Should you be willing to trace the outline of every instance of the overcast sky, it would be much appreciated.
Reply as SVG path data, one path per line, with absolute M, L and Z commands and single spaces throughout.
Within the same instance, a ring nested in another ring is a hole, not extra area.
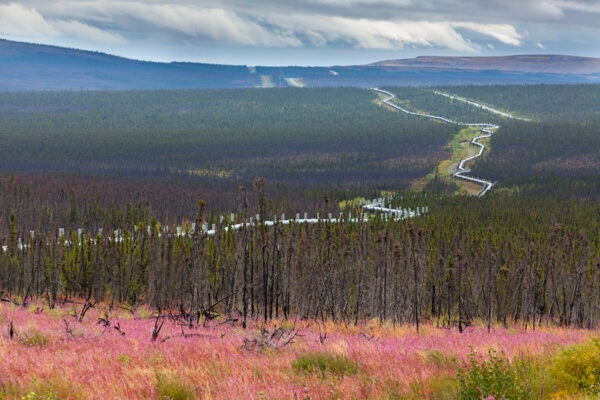
M 255 65 L 326 65 L 361 64 L 385 59 L 408 58 L 420 55 L 492 55 L 541 53 L 578 55 L 600 57 L 600 0 L 228 0 L 137 0 L 127 1 L 105 0 L 40 0 L 10 1 L 0 0 L 0 38 L 102 51 L 131 58 L 160 61 L 187 61 Z

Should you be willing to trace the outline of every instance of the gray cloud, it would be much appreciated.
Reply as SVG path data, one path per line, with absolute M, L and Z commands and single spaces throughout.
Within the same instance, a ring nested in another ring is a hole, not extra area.
M 351 18 L 335 16 L 298 14 L 293 15 L 269 14 L 267 18 L 269 22 L 283 29 L 289 29 L 297 35 L 307 33 L 313 39 L 313 44 L 322 46 L 335 42 L 345 42 L 351 46 L 364 49 L 400 49 L 410 46 L 416 46 L 428 48 L 440 47 L 457 51 L 472 52 L 477 51 L 477 46 L 457 32 L 457 28 L 465 28 L 476 31 L 506 44 L 518 46 L 520 37 L 516 30 L 510 25 L 490 25 L 474 23 L 433 22 L 425 21 L 389 20 L 378 20 L 358 18 Z
M 127 1 L 105 0 L 27 0 L 19 2 L 0 0 L 0 35 L 9 38 L 56 44 L 76 43 L 88 48 L 119 52 L 124 55 L 139 46 L 180 49 L 182 55 L 191 48 L 208 49 L 220 46 L 235 46 L 243 48 L 329 48 L 333 51 L 351 48 L 358 54 L 373 51 L 414 51 L 468 53 L 473 54 L 526 49 L 549 50 L 579 42 L 578 36 L 600 35 L 600 28 L 596 22 L 600 16 L 600 2 L 587 0 L 307 0 L 133 0 Z
M 18 3 L 9 3 L 7 4 L 0 4 L 0 34 L 16 38 L 21 38 L 25 40 L 50 40 L 65 37 L 76 37 L 84 41 L 95 43 L 114 44 L 121 43 L 125 40 L 118 34 L 104 31 L 95 27 L 76 20 L 66 19 L 50 19 L 45 17 L 35 9 Z
M 202 38 L 218 42 L 251 46 L 255 45 L 279 47 L 303 45 L 300 41 L 285 32 L 275 32 L 266 28 L 254 20 L 244 17 L 229 9 L 172 2 L 112 1 L 61 1 L 39 6 L 40 10 L 57 17 L 75 18 L 91 22 L 99 23 L 109 30 L 137 33 L 162 31 L 167 37 L 172 33 L 191 38 Z

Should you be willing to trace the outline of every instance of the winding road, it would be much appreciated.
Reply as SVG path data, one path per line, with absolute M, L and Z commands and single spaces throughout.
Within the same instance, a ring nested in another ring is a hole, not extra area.
M 389 96 L 382 100 L 383 103 L 406 114 L 427 118 L 461 126 L 471 126 L 480 128 L 481 135 L 477 136 L 470 141 L 471 145 L 476 146 L 480 149 L 477 154 L 468 157 L 461 160 L 458 165 L 457 170 L 453 175 L 456 178 L 482 185 L 482 189 L 479 191 L 478 196 L 483 196 L 493 187 L 494 183 L 490 181 L 468 175 L 470 169 L 466 168 L 465 164 L 476 158 L 481 157 L 485 149 L 485 145 L 478 141 L 482 139 L 491 137 L 499 126 L 494 124 L 486 123 L 468 123 L 457 121 L 441 116 L 419 113 L 408 110 L 390 101 L 397 97 L 391 92 L 377 88 L 372 88 L 373 91 Z M 434 92 L 435 94 L 444 96 L 453 99 L 465 102 L 494 113 L 507 117 L 516 119 L 516 117 L 472 101 L 440 92 Z
M 416 217 L 428 212 L 428 207 L 418 207 L 414 210 L 405 208 L 393 208 L 389 206 L 390 197 L 382 197 L 370 201 L 362 205 L 363 215 L 354 217 L 349 212 L 345 217 L 342 213 L 337 218 L 329 214 L 323 219 L 317 212 L 316 217 L 309 218 L 306 212 L 302 218 L 299 213 L 293 218 L 287 218 L 283 214 L 279 219 L 277 215 L 271 220 L 264 220 L 264 226 L 298 224 L 316 224 L 322 222 L 327 222 L 331 223 L 344 222 L 360 223 L 369 221 L 368 212 L 378 213 L 382 214 L 384 219 L 400 220 Z M 478 142 L 480 139 L 492 136 L 497 125 L 485 123 L 468 123 L 460 122 L 441 116 L 412 112 L 390 101 L 396 97 L 390 92 L 376 88 L 372 88 L 376 92 L 390 96 L 382 100 L 385 104 L 406 114 L 423 117 L 461 126 L 472 126 L 479 127 L 481 134 L 471 140 L 471 144 L 479 147 L 479 153 L 461 160 L 454 175 L 457 178 L 483 185 L 483 187 L 478 196 L 486 194 L 493 186 L 492 182 L 467 175 L 470 170 L 465 167 L 466 163 L 482 155 L 486 146 Z M 227 231 L 231 230 L 238 231 L 257 224 L 260 218 L 257 214 L 256 219 L 251 218 L 247 221 L 234 224 L 233 214 L 228 224 L 222 216 L 218 227 L 214 224 L 211 229 L 205 224 L 199 230 L 207 236 L 213 236 L 220 230 Z M 463 101 L 509 118 L 517 118 L 508 114 L 468 100 L 438 92 L 434 93 L 445 96 L 456 100 Z M 163 229 L 163 233 L 168 235 L 185 236 L 191 234 L 197 229 L 194 225 L 189 233 L 179 226 L 173 231 L 167 225 Z M 72 244 L 70 240 L 66 238 L 64 229 L 60 227 L 58 235 L 66 245 Z M 18 238 L 17 249 L 22 250 L 29 247 L 28 241 Z M 118 242 L 124 240 L 121 231 L 116 231 L 109 237 Z M 294 78 L 289 78 L 292 84 L 301 87 L 301 83 Z M 80 242 L 85 230 L 78 229 L 78 239 Z M 8 252 L 8 246 L 4 245 L 0 249 L 4 252 Z M 31 231 L 30 235 L 33 240 L 35 232 Z M 97 233 L 102 236 L 102 230 Z M 91 240 L 95 244 L 95 239 Z
M 462 97 L 448 94 L 443 92 L 437 91 L 433 91 L 434 94 L 446 97 L 452 100 L 460 101 L 482 109 L 501 116 L 506 118 L 524 121 L 532 121 L 529 119 L 515 116 L 499 110 L 493 108 L 467 99 Z
M 304 88 L 305 86 L 303 82 L 302 83 L 301 78 L 285 78 L 285 79 L 291 87 Z
M 264 226 L 271 227 L 276 225 L 305 224 L 311 225 L 324 222 L 333 223 L 341 223 L 345 222 L 356 223 L 365 223 L 371 221 L 367 212 L 381 213 L 384 220 L 393 220 L 397 221 L 420 216 L 428 211 L 428 207 L 418 207 L 414 210 L 408 209 L 386 207 L 386 203 L 390 202 L 390 197 L 382 197 L 370 201 L 360 207 L 366 212 L 361 216 L 353 217 L 351 213 L 344 214 L 340 213 L 339 217 L 333 217 L 330 212 L 326 218 L 321 218 L 318 212 L 315 217 L 308 217 L 308 213 L 304 213 L 303 219 L 298 212 L 295 218 L 286 218 L 283 213 L 280 218 L 276 215 L 272 220 L 264 220 Z M 206 223 L 198 230 L 207 236 L 213 236 L 220 231 L 237 231 L 260 224 L 260 218 L 257 214 L 256 219 L 251 217 L 248 221 L 234 224 L 234 214 L 230 218 L 231 223 L 227 223 L 225 217 L 221 216 L 219 225 L 213 224 L 211 228 Z M 176 226 L 174 232 L 167 226 L 163 226 L 159 237 L 163 234 L 181 237 L 192 235 L 196 230 L 196 224 L 192 223 L 190 230 L 185 230 L 180 226 Z M 58 228 L 58 237 L 68 247 L 74 243 L 69 239 L 70 234 L 63 228 Z M 125 239 L 121 230 L 116 230 L 107 237 L 112 241 L 120 243 Z M 18 237 L 16 246 L 18 250 L 22 251 L 30 247 L 28 241 Z M 78 245 L 81 245 L 85 229 L 77 229 Z M 101 228 L 96 234 L 91 236 L 91 243 L 95 245 L 98 235 L 103 236 L 103 232 Z M 2 245 L 0 249 L 5 253 L 10 249 L 7 245 Z M 30 231 L 30 240 L 34 239 L 35 231 Z M 134 237 L 135 228 L 126 237 Z M 148 225 L 148 236 L 152 229 Z

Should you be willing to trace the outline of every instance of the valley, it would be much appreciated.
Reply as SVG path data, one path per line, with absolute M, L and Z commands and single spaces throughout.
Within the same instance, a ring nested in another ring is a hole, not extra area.
M 0 0 L 0 400 L 154 399 L 159 400 L 600 400 L 600 47 L 599 0 L 504 1 L 412 0 L 150 0 Z
M 490 368 L 521 398 L 551 398 L 563 392 L 574 398 L 592 393 L 568 380 L 585 381 L 586 377 L 564 378 L 569 354 L 587 354 L 596 347 L 600 278 L 599 174 L 592 154 L 598 150 L 598 85 L 407 88 L 275 88 L 220 90 L 0 93 L 0 148 L 2 152 L 0 184 L 0 298 L 0 353 L 5 361 L 0 393 L 6 397 L 33 396 L 87 398 L 103 393 L 133 397 L 181 396 L 188 398 L 327 396 L 351 399 L 358 389 L 367 398 L 398 396 L 468 398 L 473 370 Z M 92 369 L 84 370 L 68 355 L 84 345 Z M 586 368 L 597 361 L 578 356 Z M 53 372 L 61 364 L 64 378 Z M 223 386 L 224 373 L 233 378 Z

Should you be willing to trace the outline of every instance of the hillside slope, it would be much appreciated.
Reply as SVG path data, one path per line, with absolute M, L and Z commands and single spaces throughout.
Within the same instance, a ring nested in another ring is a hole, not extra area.
M 232 66 L 190 63 L 162 63 L 138 61 L 100 53 L 49 46 L 15 42 L 0 40 L 0 91 L 74 90 L 104 90 L 226 88 L 254 87 L 260 85 L 260 78 L 256 75 L 250 74 L 246 66 Z
M 320 87 L 428 86 L 433 85 L 558 83 L 581 83 L 600 82 L 600 59 L 564 56 L 454 57 L 418 57 L 414 59 L 384 61 L 368 65 L 323 67 L 254 67 L 191 63 L 162 63 L 133 60 L 101 53 L 43 45 L 0 40 L 0 91 L 95 90 L 242 88 L 252 88 L 264 86 L 285 87 L 299 79 L 307 86 Z
M 442 70 L 483 71 L 489 70 L 509 72 L 587 75 L 600 74 L 600 59 L 596 58 L 555 55 L 515 55 L 513 56 L 473 57 L 447 57 L 425 56 L 408 59 L 388 60 L 370 64 L 373 67 L 410 70 L 417 69 Z

